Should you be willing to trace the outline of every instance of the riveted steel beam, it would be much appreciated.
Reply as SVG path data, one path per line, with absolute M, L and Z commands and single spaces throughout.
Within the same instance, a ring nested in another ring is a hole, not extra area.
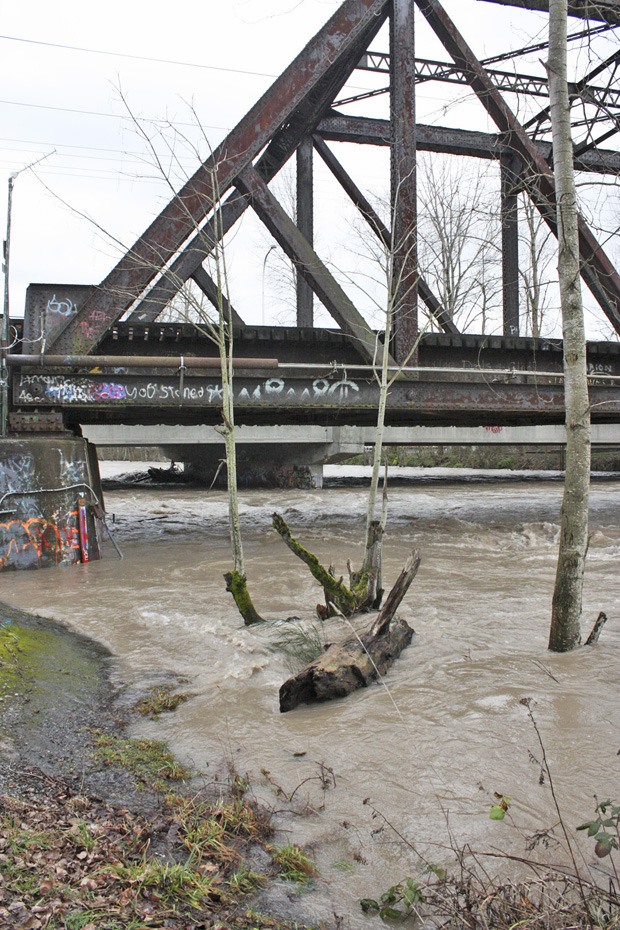
M 123 371 L 112 375 L 51 373 L 44 376 L 20 372 L 12 377 L 13 392 L 26 412 L 34 406 L 40 411 L 62 410 L 69 422 L 73 414 L 81 423 L 96 422 L 114 423 L 221 422 L 222 388 L 220 376 L 186 373 L 184 377 L 167 372 L 131 373 Z M 467 424 L 535 422 L 540 423 L 562 423 L 564 418 L 563 376 L 543 377 L 532 372 L 500 377 L 491 372 L 473 371 L 448 379 L 421 372 L 417 380 L 395 380 L 387 398 L 386 422 Z M 238 373 L 233 385 L 236 415 L 240 423 L 276 421 L 281 424 L 305 422 L 361 424 L 375 420 L 379 388 L 375 377 L 367 373 L 336 369 L 329 373 L 309 368 L 304 372 L 269 370 Z M 591 383 L 589 388 L 594 420 L 616 422 L 620 413 L 620 386 Z
M 253 209 L 283 250 L 294 263 L 297 270 L 305 279 L 346 335 L 350 337 L 366 360 L 373 363 L 381 354 L 381 348 L 377 341 L 377 337 L 309 243 L 275 198 L 257 171 L 250 166 L 239 174 L 235 183 L 242 193 L 250 198 Z
M 418 264 L 417 259 L 416 136 L 415 87 L 416 83 L 414 7 L 410 0 L 393 0 L 390 22 L 391 92 L 390 98 L 391 132 L 391 183 L 392 249 L 391 274 L 388 281 L 388 301 L 393 312 L 392 349 L 397 362 L 403 364 L 415 364 L 417 360 L 417 345 L 418 331 L 417 298 Z
M 502 135 L 469 130 L 430 126 L 417 124 L 417 151 L 444 153 L 488 159 L 495 159 L 512 154 L 512 150 Z M 385 146 L 389 145 L 390 124 L 388 120 L 344 115 L 333 111 L 319 123 L 317 133 L 323 140 Z M 614 175 L 620 174 L 620 153 L 611 149 L 576 153 L 575 170 Z M 540 157 L 546 160 L 550 157 L 551 147 L 548 142 L 531 141 Z
M 301 141 L 296 154 L 296 185 L 297 225 L 300 231 L 310 245 L 314 244 L 313 148 L 311 137 L 307 136 Z M 314 293 L 298 269 L 296 277 L 297 317 L 297 325 L 301 327 L 313 327 L 313 311 Z
M 518 216 L 519 164 L 514 158 L 505 157 L 501 160 L 500 175 L 501 222 L 502 232 L 502 281 L 503 303 L 503 333 L 508 336 L 518 336 L 520 327 L 519 310 L 519 239 Z
M 237 174 L 252 162 L 278 130 L 312 94 L 322 80 L 332 72 L 341 72 L 343 63 L 353 52 L 360 58 L 358 44 L 361 36 L 374 35 L 387 15 L 390 0 L 346 0 L 333 16 L 183 187 L 74 316 L 54 342 L 54 351 L 89 352 L 96 346 L 107 330 L 148 286 L 202 224 L 211 210 L 229 190 Z
M 455 61 L 469 77 L 469 83 L 480 101 L 501 131 L 505 133 L 507 142 L 523 162 L 523 175 L 530 195 L 551 229 L 557 234 L 554 217 L 555 189 L 553 174 L 524 129 L 487 76 L 484 67 L 476 57 L 438 0 L 416 0 L 418 7 Z M 582 259 L 581 272 L 592 293 L 617 332 L 620 333 L 620 276 L 582 217 L 578 220 L 580 252 Z

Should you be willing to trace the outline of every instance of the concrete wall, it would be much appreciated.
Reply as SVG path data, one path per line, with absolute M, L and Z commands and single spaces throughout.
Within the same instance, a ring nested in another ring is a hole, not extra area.
M 99 558 L 100 525 L 95 512 L 102 499 L 96 453 L 93 447 L 84 439 L 36 438 L 0 438 L 0 571 L 67 566 L 75 563 Z M 83 522 L 87 534 L 80 530 L 80 501 L 84 501 Z
M 270 461 L 284 465 L 334 463 L 364 452 L 364 447 L 374 445 L 375 427 L 342 426 L 328 427 L 301 425 L 297 426 L 237 426 L 235 432 L 240 464 L 245 460 L 259 464 Z M 224 453 L 223 437 L 213 426 L 162 425 L 157 426 L 89 425 L 83 427 L 83 434 L 98 447 L 115 446 L 160 448 L 173 460 L 202 463 L 211 473 Z M 500 446 L 509 445 L 556 446 L 566 444 L 565 426 L 534 426 L 513 427 L 491 426 L 463 427 L 385 427 L 384 446 L 447 445 Z M 620 424 L 592 424 L 592 445 L 620 446 Z

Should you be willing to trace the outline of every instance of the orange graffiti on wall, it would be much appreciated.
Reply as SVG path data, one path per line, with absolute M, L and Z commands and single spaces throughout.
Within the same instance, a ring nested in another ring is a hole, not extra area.
M 79 550 L 79 536 L 77 526 L 77 510 L 67 513 L 65 524 L 56 524 L 39 517 L 32 517 L 25 520 L 12 520 L 6 523 L 0 523 L 0 570 L 12 561 L 21 561 L 30 554 L 39 562 L 44 552 L 50 553 L 56 565 L 65 559 L 67 550 Z

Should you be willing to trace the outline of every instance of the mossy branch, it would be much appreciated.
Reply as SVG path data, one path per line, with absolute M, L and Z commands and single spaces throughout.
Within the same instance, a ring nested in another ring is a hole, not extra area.
M 286 522 L 280 514 L 274 513 L 272 517 L 272 525 L 289 549 L 302 561 L 308 566 L 312 575 L 322 586 L 326 593 L 327 599 L 335 604 L 345 616 L 349 616 L 359 609 L 359 601 L 357 596 L 343 583 L 342 579 L 338 579 L 333 575 L 321 564 L 316 556 L 295 540 Z
M 254 606 L 248 590 L 246 576 L 235 570 L 224 574 L 224 578 L 226 582 L 226 590 L 232 594 L 238 609 L 243 619 L 246 626 L 252 624 L 265 622 L 263 618 L 259 615 Z

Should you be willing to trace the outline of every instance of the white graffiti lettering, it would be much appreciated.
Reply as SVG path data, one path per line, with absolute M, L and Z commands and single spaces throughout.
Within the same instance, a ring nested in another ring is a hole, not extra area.
M 67 378 L 57 375 L 23 375 L 15 393 L 18 402 L 30 404 L 45 401 L 56 404 L 111 404 L 116 402 L 149 403 L 205 403 L 218 406 L 223 402 L 223 388 L 220 383 L 202 384 L 187 384 L 181 389 L 180 385 L 154 381 L 138 384 L 124 381 L 122 376 L 113 382 L 86 378 Z M 337 382 L 322 378 L 312 381 L 312 388 L 288 383 L 284 379 L 272 378 L 239 389 L 236 396 L 238 401 L 248 404 L 279 398 L 310 403 L 328 399 L 332 402 L 344 403 L 355 393 L 360 393 L 360 385 L 346 377 Z
M 56 298 L 56 294 L 54 293 L 51 299 L 48 300 L 46 310 L 50 313 L 67 318 L 77 311 L 77 305 L 73 303 L 70 299 L 58 300 Z

